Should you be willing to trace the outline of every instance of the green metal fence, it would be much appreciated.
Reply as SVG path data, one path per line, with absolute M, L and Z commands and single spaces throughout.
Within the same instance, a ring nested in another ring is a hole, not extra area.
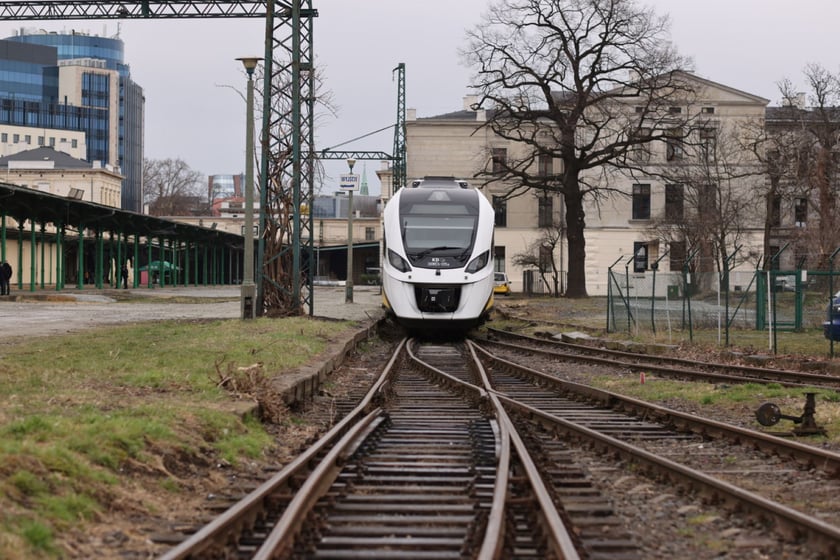
M 681 339 L 692 338 L 694 329 L 717 329 L 721 344 L 728 345 L 739 331 L 761 331 L 767 334 L 768 345 L 775 349 L 774 337 L 777 333 L 806 331 L 817 328 L 820 337 L 832 291 L 840 290 L 840 272 L 791 270 L 756 271 L 734 271 L 727 276 L 716 273 L 662 272 L 648 270 L 637 273 L 609 268 L 608 276 L 607 331 L 624 332 L 634 335 L 653 332 L 666 341 L 678 332 Z

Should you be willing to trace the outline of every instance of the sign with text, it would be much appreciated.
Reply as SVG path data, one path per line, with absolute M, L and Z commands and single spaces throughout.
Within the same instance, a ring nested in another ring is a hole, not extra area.
M 340 189 L 349 191 L 353 191 L 357 190 L 360 183 L 360 176 L 357 174 L 341 174 L 340 177 Z

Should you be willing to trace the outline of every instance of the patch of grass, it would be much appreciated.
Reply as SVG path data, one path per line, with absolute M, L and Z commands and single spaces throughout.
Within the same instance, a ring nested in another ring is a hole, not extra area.
M 742 412 L 744 420 L 755 429 L 765 429 L 755 420 L 754 413 L 765 402 L 775 402 L 784 413 L 796 416 L 801 415 L 804 405 L 806 392 L 816 392 L 817 409 L 815 416 L 817 423 L 827 429 L 829 441 L 840 442 L 840 402 L 835 391 L 814 388 L 810 389 L 784 387 L 776 383 L 763 384 L 753 383 L 722 385 L 687 382 L 654 376 L 647 374 L 643 385 L 637 377 L 630 375 L 608 376 L 596 376 L 589 381 L 593 385 L 614 392 L 661 404 L 666 407 L 675 402 L 694 404 L 709 408 L 719 407 L 730 411 L 734 410 Z M 784 421 L 778 425 L 780 430 L 792 429 L 790 422 Z M 812 440 L 818 442 L 819 438 Z
M 63 556 L 56 536 L 66 529 L 80 527 L 111 506 L 121 477 L 135 473 L 159 476 L 161 488 L 177 493 L 182 486 L 176 474 L 169 471 L 184 462 L 203 464 L 219 459 L 232 463 L 262 456 L 275 442 L 256 418 L 242 415 L 242 409 L 218 383 L 218 371 L 256 364 L 270 377 L 305 363 L 324 350 L 327 343 L 351 327 L 350 323 L 299 318 L 273 319 L 261 318 L 250 321 L 169 321 L 102 328 L 66 335 L 14 341 L 2 345 L 3 374 L 0 378 L 0 511 L 25 513 L 0 516 L 0 558 L 53 558 Z

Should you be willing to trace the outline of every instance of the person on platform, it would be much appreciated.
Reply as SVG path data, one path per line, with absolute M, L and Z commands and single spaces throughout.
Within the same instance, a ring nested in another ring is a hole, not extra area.
M 4 261 L 0 265 L 0 295 L 10 295 L 10 282 L 12 274 L 12 267 L 8 262 Z

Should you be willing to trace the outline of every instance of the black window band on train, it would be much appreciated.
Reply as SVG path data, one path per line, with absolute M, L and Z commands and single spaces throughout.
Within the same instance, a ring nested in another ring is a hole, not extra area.
M 402 192 L 399 206 L 401 234 L 406 253 L 412 265 L 424 268 L 458 268 L 464 266 L 473 249 L 478 222 L 479 210 L 478 192 L 470 190 L 430 189 L 418 189 Z

